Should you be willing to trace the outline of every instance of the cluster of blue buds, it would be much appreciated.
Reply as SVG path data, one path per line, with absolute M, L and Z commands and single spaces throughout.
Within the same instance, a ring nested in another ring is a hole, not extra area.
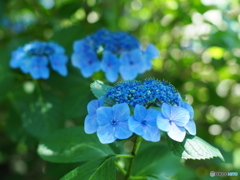
M 45 79 L 49 78 L 50 72 L 48 65 L 50 64 L 51 68 L 58 73 L 63 76 L 66 76 L 68 72 L 67 69 L 66 64 L 68 59 L 66 55 L 65 56 L 65 51 L 63 47 L 62 47 L 58 44 L 54 42 L 46 42 L 37 41 L 27 44 L 22 47 L 18 47 L 15 51 L 12 52 L 12 56 L 10 62 L 10 66 L 13 68 L 20 68 L 24 74 L 30 73 L 31 75 L 34 79 L 38 79 L 42 78 Z
M 187 132 L 192 135 L 196 135 L 196 126 L 193 119 L 194 113 L 192 106 L 183 100 L 177 90 L 169 83 L 164 80 L 160 81 L 150 78 L 142 82 L 133 80 L 119 83 L 107 90 L 104 96 L 103 96 L 98 99 L 90 101 L 87 107 L 88 111 L 88 114 L 85 119 L 84 127 L 86 133 L 91 134 L 96 132 L 100 142 L 104 144 L 111 143 L 118 139 L 126 139 L 132 136 L 134 133 L 140 136 L 147 141 L 156 142 L 160 140 L 161 135 L 161 131 L 166 132 L 170 138 L 181 143 L 184 139 Z M 111 105 L 107 102 L 111 101 Z
M 87 78 L 91 76 L 92 74 L 101 70 L 105 72 L 105 75 L 109 82 L 114 82 L 118 80 L 119 73 L 124 80 L 132 80 L 136 78 L 138 74 L 144 73 L 146 71 L 151 69 L 152 65 L 151 60 L 159 56 L 159 52 L 154 45 L 150 44 L 145 48 L 147 49 L 142 50 L 139 41 L 134 37 L 124 32 L 118 32 L 110 33 L 107 29 L 102 29 L 93 34 L 86 37 L 86 38 L 75 41 L 73 46 L 74 52 L 72 55 L 71 60 L 73 65 L 81 70 L 82 75 Z

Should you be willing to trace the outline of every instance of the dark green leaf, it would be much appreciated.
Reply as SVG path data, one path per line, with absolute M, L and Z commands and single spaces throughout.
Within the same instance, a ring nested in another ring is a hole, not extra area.
M 161 142 L 157 143 L 155 143 L 147 142 L 143 141 L 137 154 L 136 158 L 134 162 L 133 171 L 133 175 L 140 176 L 150 176 L 154 175 L 154 177 L 169 177 L 175 175 L 178 171 L 181 166 L 180 160 L 170 152 L 169 151 L 166 145 L 161 144 Z
M 91 135 L 85 133 L 82 127 L 74 127 L 72 128 L 63 129 L 58 131 L 52 135 L 47 137 L 40 142 L 38 149 L 38 154 L 44 159 L 51 162 L 62 162 L 64 163 L 69 162 L 73 162 L 86 161 L 90 159 L 94 159 L 103 157 L 109 155 L 114 154 L 108 145 L 101 144 L 97 138 L 95 134 Z
M 108 89 L 112 87 L 108 85 L 106 85 L 102 82 L 97 80 L 95 82 L 90 85 L 92 91 L 96 98 L 98 98 L 105 95 L 105 94 L 107 90 Z
M 222 155 L 219 150 L 208 143 L 202 139 L 196 136 L 189 135 L 188 134 L 183 142 L 178 142 L 174 141 L 167 136 L 167 140 L 170 147 L 175 155 L 180 157 L 184 159 L 199 159 L 197 160 L 204 159 L 209 159 L 214 157 L 218 157 L 222 160 L 224 161 L 224 159 Z
M 64 176 L 61 180 L 115 180 L 116 178 L 116 171 L 114 163 L 115 157 L 116 156 L 109 156 L 93 161 L 87 162 L 87 163 L 83 165 L 78 167 Z
M 30 104 L 28 108 L 25 111 L 22 117 L 23 126 L 24 126 L 29 133 L 38 138 L 42 138 L 45 137 L 52 132 L 58 129 L 62 126 L 63 122 L 61 115 L 61 113 L 59 113 L 51 102 L 44 102 L 38 101 L 38 102 Z

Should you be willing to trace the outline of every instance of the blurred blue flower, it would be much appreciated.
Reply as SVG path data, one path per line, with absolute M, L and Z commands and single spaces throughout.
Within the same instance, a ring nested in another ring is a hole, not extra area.
M 31 57 L 30 73 L 33 78 L 35 79 L 44 78 L 42 79 L 47 79 L 49 76 L 49 70 L 47 66 L 48 62 L 48 59 L 44 56 L 35 56 Z
M 65 50 L 61 46 L 56 43 L 52 42 L 44 42 L 36 41 L 31 43 L 30 43 L 18 48 L 14 51 L 12 52 L 12 56 L 10 62 L 10 67 L 15 68 L 19 68 L 21 69 L 23 73 L 30 73 L 31 75 L 34 79 L 38 79 L 42 78 L 45 79 L 49 78 L 50 71 L 48 65 L 49 63 L 53 70 L 58 72 L 61 76 L 66 76 L 68 72 L 66 66 L 67 60 L 67 56 L 64 54 Z
M 96 132 L 98 127 L 97 118 L 97 109 L 102 106 L 103 106 L 104 101 L 104 97 L 100 97 L 99 99 L 93 100 L 88 103 L 87 108 L 88 114 L 85 119 L 84 125 L 84 129 L 87 134 L 91 134 Z
M 102 69 L 105 73 L 107 79 L 111 82 L 115 82 L 118 78 L 119 69 L 120 63 L 116 55 L 108 51 L 105 51 L 103 54 L 102 62 L 101 63 L 101 67 Z
M 181 142 L 184 140 L 186 133 L 185 127 L 188 122 L 190 118 L 189 112 L 185 109 L 181 107 L 177 106 L 172 106 L 165 103 L 163 103 L 161 108 L 161 112 L 158 114 L 157 121 L 157 125 L 160 130 L 167 132 L 168 136 L 172 139 L 176 141 Z
M 159 111 L 155 109 L 149 108 L 151 109 L 146 109 L 144 106 L 140 105 L 136 105 L 134 111 L 134 116 L 131 116 L 128 121 L 129 127 L 130 130 L 138 135 L 143 137 L 145 140 L 149 141 L 156 142 L 160 140 L 160 131 L 157 126 L 156 121 Z
M 130 110 L 127 104 L 125 103 L 121 103 L 123 104 L 117 104 L 112 107 L 101 107 L 97 109 L 97 120 L 98 124 L 97 135 L 101 143 L 105 144 L 114 142 L 117 139 L 125 139 L 129 138 L 132 134 L 133 133 L 129 130 L 128 123 L 128 119 L 130 116 Z
M 186 102 L 183 101 L 179 103 L 179 106 L 185 109 L 189 112 L 190 118 L 190 119 L 186 125 L 184 126 L 187 131 L 192 135 L 196 135 L 196 125 L 193 119 L 194 115 L 194 111 L 191 105 Z
M 124 80 L 130 80 L 135 79 L 140 72 L 142 72 L 142 69 L 145 69 L 143 60 L 141 55 L 141 51 L 138 49 L 134 49 L 134 50 L 126 52 L 123 52 L 120 57 L 121 64 L 120 69 L 120 73 Z
M 93 51 L 87 50 L 89 51 L 85 51 L 85 53 L 74 53 L 72 56 L 72 62 L 73 66 L 80 68 L 81 70 L 82 75 L 86 78 L 90 77 L 93 73 L 99 71 L 100 69 L 100 61 L 99 61 L 97 56 L 94 51 Z
M 124 80 L 131 80 L 137 77 L 137 75 L 143 73 L 147 70 L 151 70 L 151 62 L 152 58 L 158 57 L 159 53 L 155 46 L 151 45 L 147 46 L 146 50 L 142 51 L 139 41 L 134 37 L 127 33 L 121 31 L 112 33 L 105 29 L 101 29 L 83 39 L 78 40 L 74 42 L 73 47 L 74 51 L 72 55 L 72 62 L 73 66 L 79 68 L 85 78 L 90 77 L 94 73 L 102 69 L 105 73 L 106 78 L 111 82 L 117 81 L 119 72 Z
M 144 66 L 142 67 L 144 67 L 141 72 L 142 73 L 147 70 L 151 70 L 152 66 L 151 60 L 160 56 L 159 50 L 152 44 L 149 44 L 145 50 L 146 51 L 142 51 L 143 58 L 144 64 Z

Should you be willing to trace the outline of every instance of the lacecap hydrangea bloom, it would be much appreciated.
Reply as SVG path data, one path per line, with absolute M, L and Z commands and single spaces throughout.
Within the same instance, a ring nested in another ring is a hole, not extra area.
M 79 68 L 82 74 L 86 78 L 92 76 L 92 74 L 101 70 L 104 71 L 106 77 L 108 81 L 113 82 L 118 81 L 119 73 L 124 80 L 132 80 L 136 78 L 138 74 L 144 73 L 146 71 L 151 69 L 152 65 L 151 60 L 159 56 L 159 52 L 154 45 L 150 44 L 144 49 L 136 38 L 124 32 L 114 32 L 112 33 L 105 29 L 102 29 L 93 34 L 86 37 L 86 38 L 75 41 L 73 46 L 74 52 L 72 55 L 71 59 L 73 66 Z
M 85 119 L 84 127 L 86 133 L 91 134 L 96 132 L 100 142 L 105 144 L 113 142 L 118 139 L 127 139 L 134 133 L 148 141 L 155 142 L 159 141 L 161 137 L 161 131 L 164 132 L 172 139 L 179 142 L 183 141 L 187 133 L 192 135 L 196 135 L 196 126 L 194 120 L 194 112 L 192 106 L 183 100 L 177 90 L 168 82 L 164 80 L 159 81 L 152 78 L 149 78 L 142 82 L 134 80 L 118 83 L 113 87 L 108 88 L 103 96 L 96 100 L 92 100 L 88 105 L 88 114 Z
M 46 42 L 36 41 L 31 43 L 27 44 L 22 47 L 18 47 L 15 51 L 12 52 L 12 56 L 10 62 L 10 67 L 15 68 L 19 68 L 21 69 L 23 73 L 27 74 L 28 72 L 34 79 L 38 79 L 42 78 L 45 79 L 49 78 L 50 73 L 49 66 L 55 71 L 59 73 L 60 75 L 65 76 L 66 76 L 68 72 L 67 69 L 66 64 L 68 59 L 66 55 L 65 56 L 65 51 L 63 47 L 62 47 L 58 44 L 54 42 Z

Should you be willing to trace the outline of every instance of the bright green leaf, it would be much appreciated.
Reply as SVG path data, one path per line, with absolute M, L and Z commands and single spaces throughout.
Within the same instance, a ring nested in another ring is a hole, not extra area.
M 109 155 L 114 154 L 108 145 L 101 144 L 97 138 L 95 134 L 91 135 L 85 133 L 82 127 L 75 127 L 71 128 L 63 129 L 58 131 L 52 135 L 47 137 L 41 141 L 38 147 L 38 154 L 45 160 L 52 162 L 63 162 L 61 163 L 74 162 L 87 161 L 90 159 L 95 159 L 103 157 Z
M 102 82 L 98 80 L 95 81 L 95 82 L 90 85 L 90 87 L 92 91 L 96 98 L 98 98 L 104 95 L 105 95 L 105 94 L 107 90 L 108 89 L 112 87 L 108 85 L 106 85 Z
M 214 157 L 218 157 L 224 161 L 224 159 L 222 155 L 219 150 L 208 143 L 202 139 L 196 136 L 189 135 L 188 134 L 183 142 L 177 142 L 171 139 L 167 136 L 167 140 L 170 147 L 175 155 L 180 157 L 184 159 L 199 159 L 197 160 L 204 159 L 209 159 Z
M 115 156 L 108 156 L 97 160 L 88 162 L 83 165 L 80 166 L 70 172 L 64 176 L 61 180 L 115 180 L 116 178 L 116 170 L 114 162 L 115 158 Z

